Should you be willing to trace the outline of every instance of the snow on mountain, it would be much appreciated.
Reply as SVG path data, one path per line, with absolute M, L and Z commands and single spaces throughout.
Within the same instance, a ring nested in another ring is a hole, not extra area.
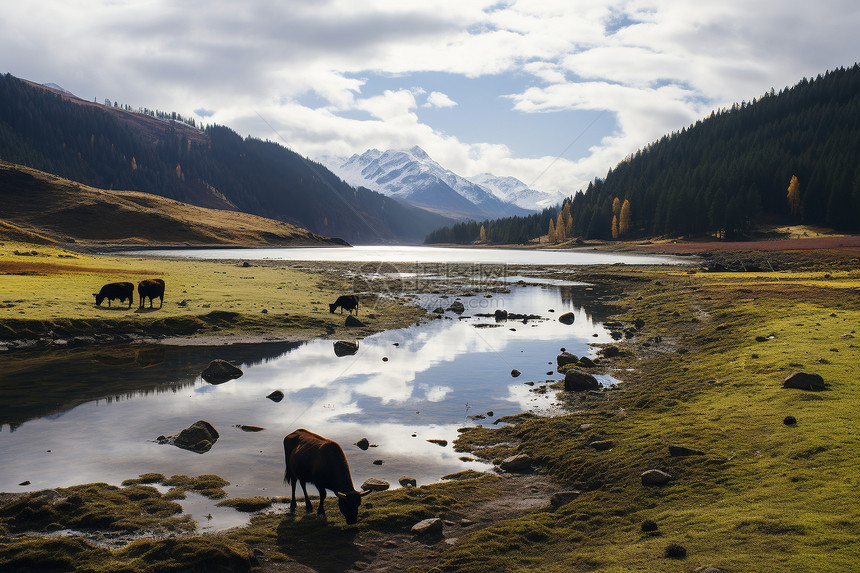
M 500 177 L 489 173 L 484 173 L 467 178 L 472 182 L 479 185 L 488 190 L 496 196 L 504 201 L 515 204 L 523 208 L 533 210 L 539 210 L 559 204 L 564 200 L 565 195 L 559 192 L 552 193 L 531 189 L 519 179 L 509 176 Z
M 69 95 L 74 96 L 75 95 L 71 92 L 54 83 L 48 83 L 46 84 L 42 84 L 46 87 L 65 93 Z
M 420 147 L 415 146 L 407 151 L 371 149 L 361 154 L 356 154 L 345 160 L 330 157 L 321 159 L 322 163 L 349 184 L 356 186 L 362 186 L 436 212 L 460 218 L 476 220 L 526 214 L 536 208 L 503 199 L 491 189 L 447 170 L 437 163 Z

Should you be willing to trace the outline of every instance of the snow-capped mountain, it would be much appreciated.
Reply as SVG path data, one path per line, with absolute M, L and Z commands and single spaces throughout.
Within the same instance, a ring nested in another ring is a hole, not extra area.
M 350 185 L 362 186 L 448 216 L 476 220 L 526 214 L 534 209 L 502 198 L 490 188 L 460 176 L 440 166 L 420 147 L 416 146 L 406 151 L 389 150 L 383 151 L 372 149 L 344 160 L 328 157 L 320 161 Z
M 508 176 L 500 177 L 486 172 L 469 178 L 468 180 L 490 191 L 497 197 L 506 202 L 515 204 L 523 208 L 531 210 L 539 210 L 559 204 L 565 199 L 565 195 L 559 192 L 552 193 L 530 189 L 525 183 L 514 177 Z

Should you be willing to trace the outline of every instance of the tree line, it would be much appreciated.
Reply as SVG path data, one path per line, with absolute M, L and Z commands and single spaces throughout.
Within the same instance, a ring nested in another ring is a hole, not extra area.
M 729 240 L 749 236 L 760 223 L 821 225 L 845 232 L 860 231 L 860 64 L 803 80 L 776 93 L 771 89 L 760 98 L 715 111 L 687 128 L 667 135 L 631 155 L 563 203 L 555 212 L 556 218 L 565 205 L 570 209 L 570 225 L 565 227 L 566 238 L 605 239 L 651 236 L 712 235 Z M 512 242 L 528 242 L 553 230 L 558 234 L 558 220 L 536 229 L 529 219 L 515 218 L 483 222 L 488 242 L 499 242 L 493 229 L 502 222 L 508 236 L 519 239 Z M 440 229 L 427 236 L 427 242 L 475 242 L 480 240 L 479 228 L 467 225 L 456 232 Z M 465 228 L 475 230 L 470 236 Z

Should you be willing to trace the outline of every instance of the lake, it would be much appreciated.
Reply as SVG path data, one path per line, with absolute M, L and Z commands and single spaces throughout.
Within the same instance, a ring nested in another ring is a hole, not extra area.
M 546 266 L 614 264 L 683 264 L 690 261 L 679 257 L 600 252 L 581 250 L 548 250 L 485 248 L 464 248 L 388 245 L 367 245 L 348 247 L 268 248 L 168 249 L 128 252 L 132 255 L 142 255 L 214 259 L 280 260 L 334 262 L 465 263 L 527 265 Z

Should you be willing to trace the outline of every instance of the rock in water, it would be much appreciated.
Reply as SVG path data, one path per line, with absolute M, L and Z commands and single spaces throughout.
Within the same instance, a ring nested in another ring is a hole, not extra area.
M 577 356 L 565 351 L 557 356 L 557 366 L 559 368 L 568 364 L 575 364 L 578 360 Z
M 265 397 L 277 403 L 281 401 L 284 397 L 284 395 L 282 391 L 278 390 L 271 392 L 268 396 Z
M 201 375 L 204 380 L 211 384 L 220 384 L 239 377 L 243 376 L 243 371 L 237 367 L 226 361 L 221 359 L 216 359 L 211 362 L 204 370 Z
M 353 445 L 355 445 L 360 449 L 366 451 L 369 447 L 369 440 L 366 438 L 362 438 Z
M 181 431 L 174 441 L 175 446 L 198 453 L 204 453 L 209 451 L 219 437 L 217 430 L 209 423 L 203 420 L 199 420 L 187 428 Z
M 358 343 L 351 341 L 336 341 L 334 344 L 334 351 L 336 356 L 340 357 L 344 356 L 353 355 L 358 351 Z
M 564 387 L 565 391 L 578 391 L 595 390 L 599 389 L 601 385 L 594 376 L 580 370 L 570 369 L 565 372 Z
M 815 391 L 827 389 L 823 379 L 819 374 L 803 372 L 797 372 L 787 376 L 783 383 L 783 388 L 789 388 Z
M 569 325 L 574 323 L 575 319 L 575 315 L 571 312 L 568 312 L 561 315 L 558 319 L 561 323 Z

